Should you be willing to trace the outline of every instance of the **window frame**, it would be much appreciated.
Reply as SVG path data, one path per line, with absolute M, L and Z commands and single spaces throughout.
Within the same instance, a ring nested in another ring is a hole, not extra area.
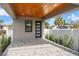
M 25 32 L 32 32 L 32 24 L 32 20 L 25 20 L 25 28 Z M 30 29 L 31 27 L 31 30 L 26 30 L 28 28 L 26 24 L 31 24 Z M 27 23 L 30 22 L 31 22 L 31 23 Z

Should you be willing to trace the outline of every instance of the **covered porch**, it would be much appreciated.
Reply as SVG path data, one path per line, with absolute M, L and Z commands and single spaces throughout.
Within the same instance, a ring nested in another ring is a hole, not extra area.
M 11 17 L 12 15 L 13 21 L 13 39 L 10 45 L 3 54 L 3 55 L 14 56 L 37 56 L 35 55 L 42 56 L 50 56 L 48 55 L 53 56 L 72 56 L 74 55 L 75 57 L 75 54 L 72 54 L 72 53 L 65 50 L 52 44 L 45 40 L 44 39 L 44 30 L 45 26 L 44 24 L 44 20 L 48 18 L 53 17 L 59 16 L 65 13 L 69 13 L 67 12 L 74 10 L 79 9 L 79 6 L 74 4 L 69 3 L 65 4 L 66 3 L 52 4 L 54 3 L 49 4 L 45 3 L 47 4 L 42 3 L 44 4 L 35 4 L 31 3 L 33 4 L 29 3 L 31 4 L 26 3 L 22 4 L 23 3 L 15 3 L 11 4 L 1 4 L 4 9 L 8 12 Z M 31 24 L 30 29 L 27 25 L 26 27 L 26 23 L 30 20 L 33 21 L 29 24 Z M 36 26 L 36 21 L 40 23 L 40 26 Z M 37 27 L 40 27 L 39 30 L 39 32 L 37 32 L 37 28 L 38 29 Z

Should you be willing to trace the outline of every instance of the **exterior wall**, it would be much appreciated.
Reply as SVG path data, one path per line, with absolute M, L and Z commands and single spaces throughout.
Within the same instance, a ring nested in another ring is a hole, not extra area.
M 35 22 L 36 20 L 40 20 L 41 21 L 40 19 L 34 18 L 30 18 L 18 17 L 20 18 L 15 18 L 17 19 L 13 20 L 13 39 L 16 40 L 23 40 L 28 39 L 28 40 L 32 39 L 36 39 L 35 36 Z M 32 25 L 32 32 L 25 32 L 25 19 L 28 20 L 33 20 Z M 42 33 L 43 31 L 43 20 L 42 22 Z

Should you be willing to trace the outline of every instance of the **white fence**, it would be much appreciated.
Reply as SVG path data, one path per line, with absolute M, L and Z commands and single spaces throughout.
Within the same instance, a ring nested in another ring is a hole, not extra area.
M 70 37 L 71 37 L 71 35 L 74 40 L 73 48 L 75 51 L 79 51 L 79 29 L 55 29 L 57 30 L 49 29 L 45 29 L 44 36 L 44 38 L 46 33 L 50 35 L 55 35 L 63 37 L 64 35 L 68 35 Z
M 11 41 L 13 41 L 13 30 L 7 30 L 7 35 L 11 37 Z

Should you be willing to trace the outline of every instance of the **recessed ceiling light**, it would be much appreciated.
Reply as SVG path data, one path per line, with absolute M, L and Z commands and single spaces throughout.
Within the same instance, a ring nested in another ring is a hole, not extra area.
M 47 5 L 45 5 L 44 8 L 47 8 Z
M 23 15 L 24 15 L 24 13 L 20 14 Z
M 54 6 L 57 6 L 57 4 L 54 4 Z

